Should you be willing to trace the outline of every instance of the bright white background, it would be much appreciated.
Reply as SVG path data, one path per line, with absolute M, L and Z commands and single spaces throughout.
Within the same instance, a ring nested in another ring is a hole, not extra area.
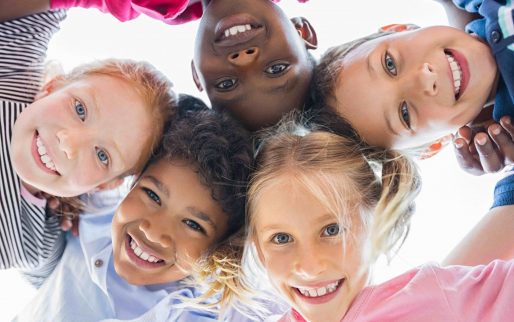
M 52 42 L 48 53 L 50 58 L 60 61 L 66 69 L 94 59 L 110 57 L 129 57 L 151 61 L 174 81 L 177 90 L 206 97 L 197 92 L 190 75 L 190 62 L 197 22 L 181 26 L 168 26 L 160 22 L 141 17 L 134 21 L 121 24 L 113 18 L 93 10 L 73 9 Z M 399 255 L 394 259 L 389 267 L 380 262 L 375 271 L 376 280 L 383 280 L 424 262 L 441 260 L 463 236 L 487 211 L 491 203 L 494 184 L 499 176 L 472 177 L 460 170 L 456 164 L 452 149 L 448 148 L 432 159 L 419 162 L 425 184 L 418 200 L 418 210 L 413 218 L 411 232 Z M 392 23 L 412 22 L 422 26 L 437 24 L 447 24 L 446 16 L 438 4 L 431 0 L 347 1 L 311 0 L 306 4 L 299 4 L 294 0 L 283 0 L 280 5 L 290 17 L 297 16 L 307 17 L 316 28 L 320 47 L 314 55 L 319 56 L 327 47 L 376 31 L 378 27 Z M 7 321 L 26 305 L 35 292 L 13 271 L 1 271 L 0 276 L 0 321 Z M 370 95 L 373 95 L 373 88 L 369 88 Z

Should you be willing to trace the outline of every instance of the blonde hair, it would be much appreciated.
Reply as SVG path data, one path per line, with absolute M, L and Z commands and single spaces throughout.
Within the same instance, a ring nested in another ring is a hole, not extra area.
M 256 158 L 255 171 L 252 175 L 248 192 L 246 239 L 248 250 L 254 235 L 255 213 L 262 191 L 282 178 L 284 173 L 308 190 L 338 218 L 347 224 L 344 214 L 357 210 L 363 225 L 370 233 L 370 252 L 367 257 L 371 265 L 381 254 L 390 255 L 397 245 L 399 247 L 408 234 L 410 218 L 414 210 L 414 200 L 420 190 L 421 182 L 415 163 L 407 157 L 397 152 L 369 146 L 362 142 L 348 124 L 339 123 L 339 129 L 346 128 L 347 136 L 338 135 L 319 128 L 314 124 L 302 125 L 290 117 L 273 129 L 264 134 L 259 152 Z M 225 292 L 229 290 L 235 293 L 232 301 L 236 298 L 244 303 L 251 294 L 251 278 L 241 272 L 242 263 L 235 262 L 233 267 L 239 267 L 231 278 L 226 278 Z M 242 259 L 242 253 L 234 254 L 234 259 Z
M 177 96 L 173 89 L 173 83 L 161 72 L 148 62 L 125 59 L 107 59 L 96 61 L 78 66 L 68 73 L 61 74 L 57 74 L 58 67 L 53 64 L 47 64 L 46 80 L 55 82 L 55 86 L 58 88 L 93 75 L 103 75 L 117 78 L 130 83 L 143 100 L 152 116 L 153 120 L 153 125 L 146 150 L 141 153 L 139 158 L 134 166 L 123 173 L 120 177 L 139 173 L 144 167 L 154 150 L 160 143 L 166 122 L 175 115 L 177 107 Z M 62 197 L 55 197 L 61 204 L 60 208 L 51 210 L 54 214 L 73 216 L 77 215 L 85 210 L 85 204 L 77 197 L 64 198 Z

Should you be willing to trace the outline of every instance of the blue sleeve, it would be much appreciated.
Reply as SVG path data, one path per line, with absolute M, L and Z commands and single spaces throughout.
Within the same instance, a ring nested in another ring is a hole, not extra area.
M 453 3 L 458 7 L 469 12 L 473 13 L 477 13 L 481 4 L 482 4 L 483 0 L 453 0 Z
M 494 199 L 493 204 L 491 208 L 502 206 L 510 205 L 514 204 L 514 174 L 512 174 L 505 178 L 504 178 L 497 183 L 494 192 Z

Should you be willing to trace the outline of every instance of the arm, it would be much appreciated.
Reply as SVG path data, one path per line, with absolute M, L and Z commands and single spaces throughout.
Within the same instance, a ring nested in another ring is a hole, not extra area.
M 24 16 L 31 14 L 45 11 L 50 8 L 50 0 L 25 0 L 21 1 L 17 0 L 2 0 L 0 3 L 0 22 L 5 21 Z
M 485 264 L 497 259 L 501 259 L 506 260 L 514 258 L 514 205 L 508 205 L 491 209 L 486 215 L 450 253 L 443 261 L 442 265 L 474 265 Z
M 463 30 L 467 23 L 480 17 L 479 15 L 472 13 L 466 11 L 459 8 L 450 0 L 434 0 L 439 3 L 443 6 L 446 13 L 448 19 L 449 25 Z

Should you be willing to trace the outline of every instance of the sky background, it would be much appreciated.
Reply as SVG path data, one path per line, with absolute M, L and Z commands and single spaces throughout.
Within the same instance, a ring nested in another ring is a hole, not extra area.
M 419 162 L 423 180 L 423 188 L 417 202 L 417 211 L 413 218 L 410 234 L 400 252 L 388 266 L 383 259 L 375 266 L 375 281 L 383 281 L 422 263 L 441 260 L 478 221 L 488 210 L 491 204 L 494 185 L 500 175 L 474 177 L 467 174 L 458 167 L 451 146 L 431 159 Z M 90 60 L 112 57 L 127 57 L 150 61 L 173 80 L 177 91 L 191 94 L 207 99 L 204 94 L 198 93 L 191 78 L 190 65 L 197 21 L 181 26 L 171 26 L 143 17 L 122 24 L 112 17 L 94 10 L 72 9 L 60 31 L 51 42 L 48 54 L 49 58 L 60 62 L 65 70 Z M 393 23 L 414 23 L 423 26 L 447 24 L 446 16 L 442 8 L 433 0 L 345 1 L 311 0 L 306 4 L 300 4 L 293 0 L 282 0 L 280 5 L 290 17 L 301 16 L 307 17 L 317 31 L 319 49 L 313 53 L 317 57 L 329 47 L 374 32 L 381 26 Z M 36 292 L 19 277 L 15 270 L 0 271 L 0 322 L 9 320 L 25 305 Z M 369 88 L 371 96 L 374 89 Z

